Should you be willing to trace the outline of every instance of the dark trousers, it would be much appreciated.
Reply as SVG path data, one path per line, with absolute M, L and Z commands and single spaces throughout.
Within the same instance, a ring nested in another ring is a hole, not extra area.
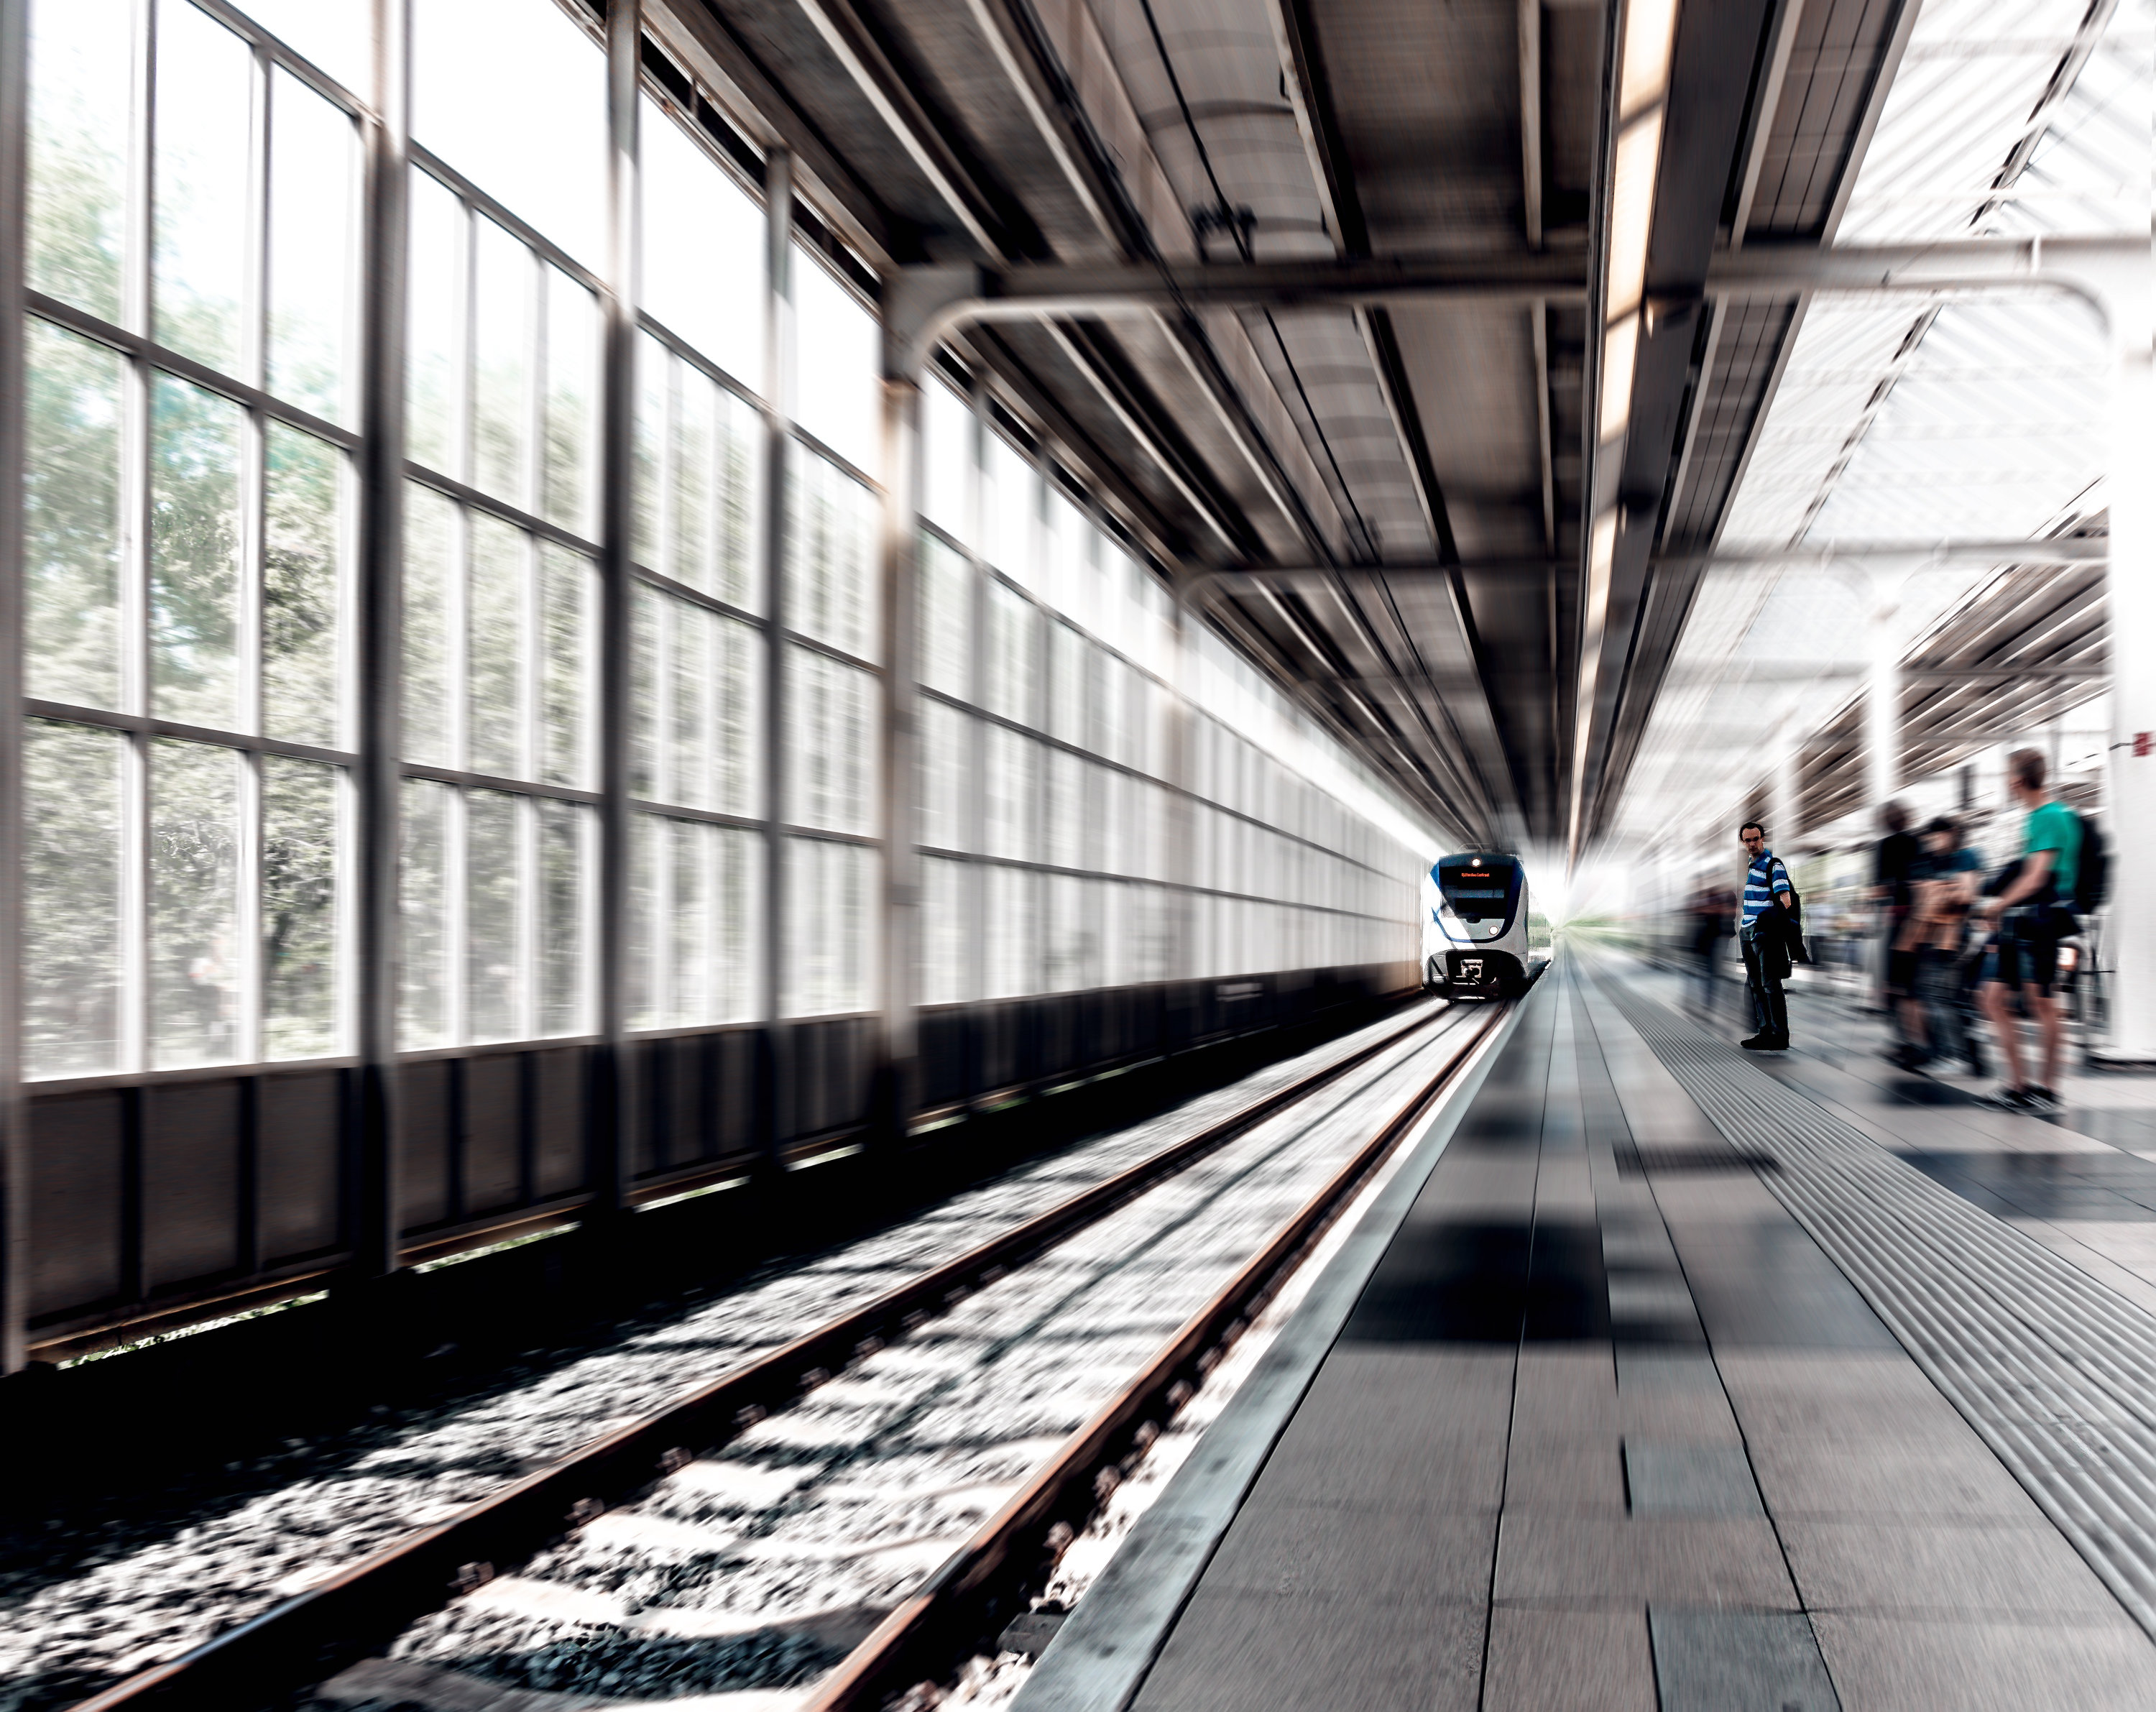
M 1785 1039 L 1788 1031 L 1786 1004 L 1782 975 L 1770 950 L 1756 943 L 1749 928 L 1740 933 L 1739 942 L 1746 969 L 1756 1029 L 1760 1032 Z

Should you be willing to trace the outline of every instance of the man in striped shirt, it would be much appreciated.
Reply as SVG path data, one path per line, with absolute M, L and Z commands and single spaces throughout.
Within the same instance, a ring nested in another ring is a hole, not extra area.
M 1763 825 L 1748 821 L 1740 829 L 1740 839 L 1751 859 L 1744 888 L 1739 939 L 1753 1003 L 1757 1033 L 1739 1043 L 1748 1050 L 1784 1051 L 1789 1044 L 1786 1000 L 1782 983 L 1790 971 L 1787 949 L 1771 913 L 1789 908 L 1793 894 L 1785 866 L 1768 850 Z

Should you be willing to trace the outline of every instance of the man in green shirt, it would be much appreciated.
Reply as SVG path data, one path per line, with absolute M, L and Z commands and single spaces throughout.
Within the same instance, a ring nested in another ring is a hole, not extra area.
M 2063 1043 L 2063 1023 L 2052 994 L 2061 934 L 2072 929 L 2071 903 L 2078 876 L 2082 830 L 2078 816 L 2045 791 L 2046 758 L 2037 749 L 2022 748 L 2008 757 L 2009 784 L 2015 799 L 2027 810 L 2021 866 L 2015 881 L 1988 906 L 1996 915 L 1998 926 L 1987 949 L 1979 1003 L 1997 1032 L 2007 1077 L 1998 1101 L 2010 1110 L 2036 1111 L 2056 1107 L 2056 1084 Z M 2043 1051 L 2043 1081 L 2025 1080 L 2020 1031 L 2010 1009 L 2011 989 L 2020 987 L 2027 1014 L 2038 1026 Z

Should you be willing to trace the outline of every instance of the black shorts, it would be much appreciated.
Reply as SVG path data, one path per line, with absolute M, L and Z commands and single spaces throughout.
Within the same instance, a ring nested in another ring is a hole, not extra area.
M 1982 979 L 1986 982 L 1995 981 L 2011 989 L 2033 985 L 2041 995 L 2050 995 L 2056 977 L 2061 926 L 2047 916 L 2010 923 L 1995 933 L 1985 947 Z
M 1890 994 L 1906 998 L 1913 995 L 1917 983 L 1918 953 L 1915 950 L 1889 950 L 1887 959 L 1887 985 Z

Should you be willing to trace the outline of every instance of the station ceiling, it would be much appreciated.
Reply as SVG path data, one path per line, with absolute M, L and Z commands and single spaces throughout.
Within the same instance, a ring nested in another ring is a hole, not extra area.
M 717 106 L 759 147 L 786 147 L 844 241 L 882 268 L 934 263 L 1144 266 L 1439 258 L 1556 282 L 1547 293 L 1374 304 L 1297 301 L 976 325 L 952 344 L 1109 492 L 1132 530 L 1325 722 L 1351 741 L 1450 838 L 1558 851 L 1614 834 L 1639 839 L 1714 771 L 1683 773 L 1683 753 L 1773 598 L 1771 577 L 1720 587 L 1704 558 L 1718 546 L 1895 534 L 1891 494 L 1858 527 L 1868 437 L 1943 311 L 1908 303 L 1838 321 L 1800 297 L 1708 300 L 1709 264 L 1744 246 L 1830 244 L 1856 221 L 1867 238 L 2089 228 L 2087 208 L 2049 209 L 2023 181 L 2076 146 L 2117 163 L 2092 121 L 2119 104 L 2098 45 L 2147 26 L 2117 0 L 646 0 L 666 81 Z M 1638 342 L 1629 384 L 1610 372 L 1604 327 L 1634 92 L 1658 38 L 1665 46 Z M 1995 567 L 1977 576 L 1996 625 L 2070 609 L 2076 661 L 2099 657 L 2101 577 Z M 1819 813 L 1842 800 L 1833 670 L 1809 682 Z M 1988 532 L 2094 527 L 2092 504 L 2061 507 L 2056 471 Z M 1925 691 L 1927 757 L 1965 727 L 1972 679 Z M 1963 367 L 1998 362 L 2015 330 L 1953 311 Z M 1971 668 L 2020 658 L 2014 635 L 1940 641 Z M 1283 566 L 1313 573 L 1270 579 L 1208 574 Z M 2046 693 L 2086 694 L 2086 672 Z

